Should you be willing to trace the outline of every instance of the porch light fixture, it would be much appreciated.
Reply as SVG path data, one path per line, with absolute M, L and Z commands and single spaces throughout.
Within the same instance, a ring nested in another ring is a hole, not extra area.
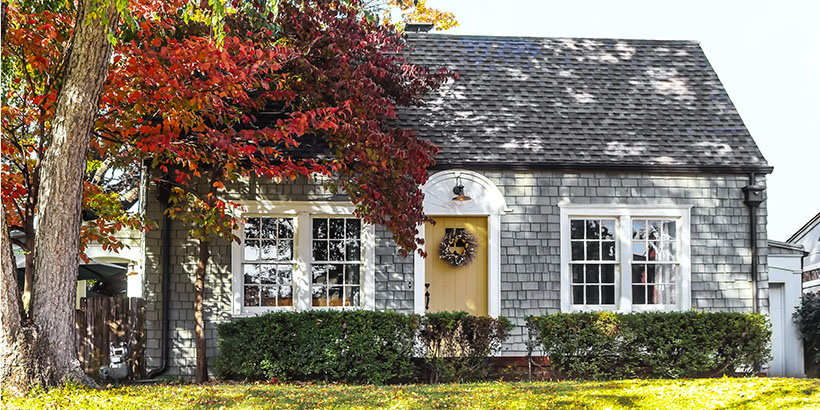
M 453 189 L 453 192 L 456 196 L 452 198 L 453 201 L 458 202 L 464 202 L 472 200 L 471 197 L 464 194 L 464 190 L 465 188 L 460 179 L 460 175 L 456 175 L 456 185 Z

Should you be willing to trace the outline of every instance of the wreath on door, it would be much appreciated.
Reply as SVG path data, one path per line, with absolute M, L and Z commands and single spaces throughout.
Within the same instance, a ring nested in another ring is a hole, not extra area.
M 465 266 L 470 263 L 475 257 L 478 247 L 478 241 L 477 237 L 464 229 L 448 229 L 440 244 L 440 259 L 455 267 Z

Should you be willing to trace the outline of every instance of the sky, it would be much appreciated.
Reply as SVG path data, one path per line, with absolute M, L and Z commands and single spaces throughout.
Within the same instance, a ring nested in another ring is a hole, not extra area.
M 530 1 L 520 0 L 489 1 L 483 0 L 427 0 L 428 6 L 453 12 L 461 25 L 448 31 L 453 34 L 515 36 L 698 40 L 753 137 L 774 171 L 768 178 L 768 238 L 784 241 L 820 211 L 820 22 L 820 3 L 813 0 L 742 1 L 726 0 L 651 1 L 621 0 Z

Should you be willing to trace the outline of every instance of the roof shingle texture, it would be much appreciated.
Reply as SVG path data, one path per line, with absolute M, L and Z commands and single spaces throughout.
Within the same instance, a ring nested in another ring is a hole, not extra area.
M 688 41 L 488 37 L 429 34 L 411 34 L 407 38 L 410 50 L 404 53 L 407 62 L 432 67 L 446 67 L 457 72 L 459 78 L 427 96 L 425 106 L 400 109 L 399 123 L 438 145 L 442 150 L 437 160 L 439 166 L 575 167 L 592 168 L 768 169 L 768 165 L 697 42 Z

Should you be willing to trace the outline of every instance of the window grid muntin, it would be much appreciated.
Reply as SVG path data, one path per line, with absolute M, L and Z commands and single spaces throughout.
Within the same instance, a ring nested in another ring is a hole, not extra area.
M 679 218 L 657 217 L 632 217 L 631 226 L 632 235 L 630 245 L 632 254 L 629 272 L 632 287 L 631 291 L 632 295 L 631 301 L 632 305 L 650 306 L 676 305 L 678 301 L 677 293 L 680 279 L 680 251 Z M 657 250 L 655 259 L 650 259 L 649 255 L 652 242 L 660 244 L 653 249 L 662 251 L 668 249 L 672 250 L 671 258 L 667 260 L 658 259 Z M 649 227 L 651 222 L 659 222 L 660 231 L 656 238 L 651 237 Z M 673 236 L 667 236 L 667 223 L 673 224 L 672 232 Z M 644 249 L 643 259 L 636 259 L 638 249 Z M 643 225 L 643 238 L 634 228 L 639 225 Z M 672 273 L 667 275 L 665 281 L 663 272 L 667 270 Z M 653 271 L 652 276 L 654 282 L 649 281 L 650 271 Z M 636 274 L 636 268 L 642 269 L 642 274 Z M 653 295 L 651 302 L 649 295 Z M 664 245 L 670 245 L 667 249 Z M 641 244 L 640 248 L 635 247 Z M 657 281 L 660 276 L 661 281 Z
M 599 217 L 584 217 L 582 218 L 570 218 L 570 244 L 571 256 L 570 260 L 571 300 L 573 305 L 598 306 L 614 306 L 616 302 L 616 294 L 618 279 L 619 252 L 618 239 L 618 222 L 615 218 Z M 580 249 L 583 254 L 583 259 L 576 258 L 578 248 L 577 244 L 581 244 Z M 605 255 L 611 255 L 605 259 L 604 246 L 611 246 L 611 252 Z M 583 222 L 583 229 L 579 232 L 573 228 L 578 226 L 578 222 Z M 597 222 L 597 229 L 590 229 L 590 222 Z M 604 274 L 611 275 L 611 281 L 604 282 Z M 596 252 L 588 252 L 597 248 L 597 259 L 587 259 L 591 256 L 595 256 Z M 608 228 L 608 236 L 604 236 L 604 227 Z M 594 275 L 594 280 L 590 280 L 590 274 Z M 578 270 L 582 270 L 581 275 Z M 575 280 L 580 277 L 580 281 Z
M 362 293 L 362 277 L 364 270 L 364 258 L 362 246 L 362 239 L 363 225 L 360 218 L 344 217 L 312 217 L 310 260 L 311 287 L 311 306 L 316 307 L 349 308 L 359 307 L 363 304 Z M 343 231 L 341 237 L 334 237 L 331 233 L 331 221 L 342 221 Z M 344 247 L 338 254 L 342 260 L 332 260 L 331 243 L 340 243 Z M 341 282 L 331 283 L 331 271 L 334 266 L 341 268 Z M 327 251 L 324 258 L 316 259 L 317 243 L 324 243 L 324 247 Z M 358 250 L 357 258 L 352 258 L 348 250 L 348 243 L 355 243 Z M 357 267 L 358 283 L 349 283 L 348 278 L 354 276 L 353 267 Z M 324 220 L 327 231 L 322 235 L 317 230 L 317 226 L 321 225 Z M 317 275 L 317 269 L 325 269 L 324 280 L 317 282 L 321 275 Z M 330 298 L 333 291 L 340 292 L 341 299 Z M 341 304 L 332 303 L 331 300 L 340 300 Z M 348 229 L 353 225 L 357 227 L 353 230 Z M 320 299 L 324 299 L 324 304 L 319 304 Z
M 244 308 L 264 307 L 292 307 L 294 303 L 293 275 L 296 265 L 295 218 L 289 217 L 278 217 L 255 216 L 247 217 L 242 228 L 241 267 L 242 277 L 242 303 Z M 274 283 L 262 283 L 262 275 L 263 267 L 274 267 Z M 273 242 L 273 247 L 276 251 L 272 258 L 264 258 L 263 242 Z M 289 242 L 289 258 L 279 260 L 280 243 L 286 243 Z M 248 258 L 248 243 L 254 243 L 258 244 L 255 258 Z M 249 267 L 255 268 L 257 277 L 256 282 L 248 282 Z M 271 221 L 274 225 L 272 235 L 264 232 L 265 221 Z M 254 224 L 259 232 L 255 235 L 248 235 Z M 266 292 L 272 292 L 267 300 L 272 303 L 266 305 L 264 296 Z M 253 221 L 257 221 L 256 226 Z

